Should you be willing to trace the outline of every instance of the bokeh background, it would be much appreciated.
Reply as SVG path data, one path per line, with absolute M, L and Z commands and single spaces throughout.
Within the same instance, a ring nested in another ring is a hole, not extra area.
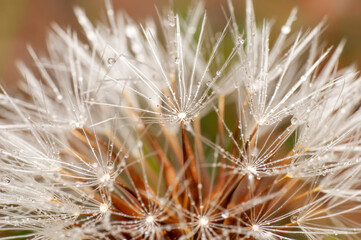
M 81 31 L 73 12 L 73 6 L 79 6 L 85 9 L 89 18 L 95 22 L 105 17 L 104 2 L 100 0 L 0 0 L 0 81 L 9 89 L 13 88 L 17 80 L 21 78 L 15 66 L 16 60 L 21 60 L 31 65 L 31 60 L 26 47 L 28 43 L 39 53 L 46 52 L 46 36 L 53 21 L 64 27 L 70 27 L 74 30 Z M 347 38 L 347 44 L 341 60 L 341 66 L 356 63 L 360 70 L 361 64 L 361 0 L 254 0 L 257 20 L 261 22 L 263 18 L 275 20 L 274 30 L 278 31 L 287 18 L 293 6 L 298 8 L 298 18 L 294 29 L 300 27 L 304 30 L 309 27 L 313 27 L 322 20 L 324 16 L 328 17 L 328 27 L 324 34 L 322 39 L 330 45 L 335 45 L 343 38 Z M 130 16 L 140 21 L 146 18 L 156 16 L 155 6 L 161 7 L 165 4 L 173 4 L 182 9 L 186 9 L 191 0 L 113 0 L 114 8 L 126 11 Z M 227 0 L 206 0 L 207 11 L 210 21 L 220 29 L 224 26 L 226 20 L 220 6 L 227 8 Z M 245 0 L 232 0 L 236 10 L 238 21 L 244 20 Z

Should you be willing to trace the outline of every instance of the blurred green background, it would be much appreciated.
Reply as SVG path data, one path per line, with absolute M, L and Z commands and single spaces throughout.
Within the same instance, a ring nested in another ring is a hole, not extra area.
M 100 0 L 0 0 L 0 80 L 9 90 L 20 77 L 15 65 L 16 60 L 24 60 L 28 65 L 32 62 L 26 48 L 26 44 L 31 44 L 38 53 L 45 52 L 45 44 L 46 34 L 52 22 L 56 22 L 63 27 L 71 26 L 72 30 L 80 30 L 73 13 L 73 6 L 79 6 L 85 9 L 89 17 L 95 21 L 104 18 L 104 3 Z M 257 18 L 259 22 L 264 18 L 276 20 L 273 34 L 277 32 L 284 23 L 293 7 L 297 7 L 299 11 L 295 29 L 300 27 L 304 30 L 317 24 L 326 14 L 328 17 L 328 27 L 321 39 L 331 45 L 335 45 L 343 38 L 347 38 L 347 44 L 341 62 L 341 66 L 357 63 L 360 69 L 361 63 L 361 0 L 254 0 Z M 192 0 L 113 0 L 114 8 L 123 9 L 132 17 L 139 20 L 156 15 L 155 8 L 173 2 L 177 7 L 186 8 Z M 207 0 L 207 10 L 210 21 L 221 29 L 226 21 L 220 5 L 227 9 L 227 0 Z M 244 0 L 233 0 L 239 22 L 244 19 Z

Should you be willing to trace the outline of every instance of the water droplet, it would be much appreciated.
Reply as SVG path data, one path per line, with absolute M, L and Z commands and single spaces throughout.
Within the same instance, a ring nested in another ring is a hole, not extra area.
M 221 75 L 221 71 L 217 71 L 216 74 L 217 77 Z
M 224 218 L 225 219 L 229 217 L 229 213 L 226 209 L 221 215 L 223 219 Z
M 135 26 L 131 25 L 127 25 L 125 29 L 125 33 L 127 37 L 131 38 L 136 36 L 137 30 Z
M 4 184 L 9 184 L 11 181 L 12 180 L 8 177 L 6 176 L 1 179 Z
M 81 128 L 82 126 L 82 124 L 78 122 L 74 121 L 72 121 L 71 124 L 71 128 L 74 129 Z
M 109 65 L 112 65 L 117 61 L 113 58 L 109 58 L 108 57 L 107 62 Z
M 251 173 L 249 173 L 248 176 L 248 180 L 249 182 L 248 187 L 250 190 L 252 186 L 253 187 L 255 180 L 255 178 L 253 174 Z
M 137 141 L 137 146 L 138 148 L 142 148 L 143 146 L 143 142 L 141 141 Z
M 285 25 L 285 27 L 284 25 L 281 29 L 281 32 L 286 35 L 290 33 L 291 29 L 290 27 Z
M 254 157 L 256 157 L 258 155 L 259 151 L 260 150 L 256 147 L 255 146 L 251 152 L 251 156 Z
M 293 223 L 296 223 L 298 220 L 298 216 L 297 215 L 293 215 L 290 217 L 290 221 Z
M 113 16 L 114 14 L 114 10 L 110 8 L 107 10 L 107 14 L 110 16 Z
M 57 94 L 57 100 L 59 101 L 63 100 L 63 96 L 59 94 L 58 96 Z
M 173 12 L 171 12 L 168 16 L 169 25 L 170 27 L 174 27 L 175 25 L 175 19 L 176 19 Z
M 60 180 L 61 179 L 61 175 L 60 172 L 54 172 L 53 175 L 55 179 L 56 180 Z

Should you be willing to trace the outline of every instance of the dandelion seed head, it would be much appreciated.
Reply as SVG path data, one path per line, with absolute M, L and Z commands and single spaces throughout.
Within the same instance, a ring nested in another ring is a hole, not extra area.
M 284 26 L 281 28 L 281 32 L 286 35 L 290 33 L 291 29 L 289 26 Z
M 54 24 L 49 40 L 47 56 L 38 57 L 34 49 L 28 48 L 34 63 L 29 68 L 20 62 L 19 67 L 27 85 L 21 84 L 19 97 L 12 97 L 2 86 L 0 92 L 0 222 L 3 226 L 0 235 L 9 238 L 8 232 L 19 229 L 20 238 L 49 239 L 221 239 L 245 238 L 275 240 L 280 239 L 323 239 L 337 234 L 344 238 L 360 238 L 361 224 L 359 220 L 361 188 L 361 125 L 361 79 L 354 68 L 338 69 L 338 60 L 344 45 L 343 41 L 333 49 L 320 47 L 319 40 L 324 27 L 324 22 L 309 31 L 297 33 L 292 26 L 296 18 L 296 10 L 292 10 L 290 16 L 275 35 L 268 20 L 257 27 L 252 1 L 246 0 L 246 22 L 240 26 L 230 0 L 227 14 L 229 18 L 222 31 L 214 35 L 202 1 L 194 1 L 187 16 L 170 9 L 164 14 L 159 13 L 159 21 L 151 20 L 138 24 L 123 12 L 115 13 L 109 0 L 105 2 L 108 20 L 95 26 L 78 7 L 74 9 L 87 40 L 83 41 L 77 34 Z

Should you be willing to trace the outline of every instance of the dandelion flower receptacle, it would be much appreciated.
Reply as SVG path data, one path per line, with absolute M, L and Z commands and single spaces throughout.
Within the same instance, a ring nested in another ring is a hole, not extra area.
M 80 8 L 74 10 L 86 39 L 55 24 L 49 36 L 48 56 L 40 56 L 29 46 L 35 67 L 17 64 L 25 80 L 19 84 L 19 94 L 14 98 L 1 86 L 0 105 L 0 239 L 268 239 L 357 239 L 361 237 L 361 222 L 359 216 L 361 208 L 361 79 L 352 67 L 338 69 L 338 61 L 345 41 L 334 48 L 322 48 L 318 41 L 325 23 L 303 33 L 292 30 L 297 11 L 293 10 L 274 41 L 270 41 L 271 25 L 267 20 L 257 29 L 251 0 L 246 0 L 246 20 L 244 30 L 237 24 L 236 15 L 230 2 L 226 15 L 228 20 L 221 33 L 213 34 L 202 2 L 195 2 L 186 16 L 177 15 L 176 10 L 169 10 L 157 20 L 138 24 L 125 14 L 115 12 L 110 1 L 105 1 L 107 21 L 94 27 Z M 230 50 L 225 46 L 229 39 L 233 42 Z

